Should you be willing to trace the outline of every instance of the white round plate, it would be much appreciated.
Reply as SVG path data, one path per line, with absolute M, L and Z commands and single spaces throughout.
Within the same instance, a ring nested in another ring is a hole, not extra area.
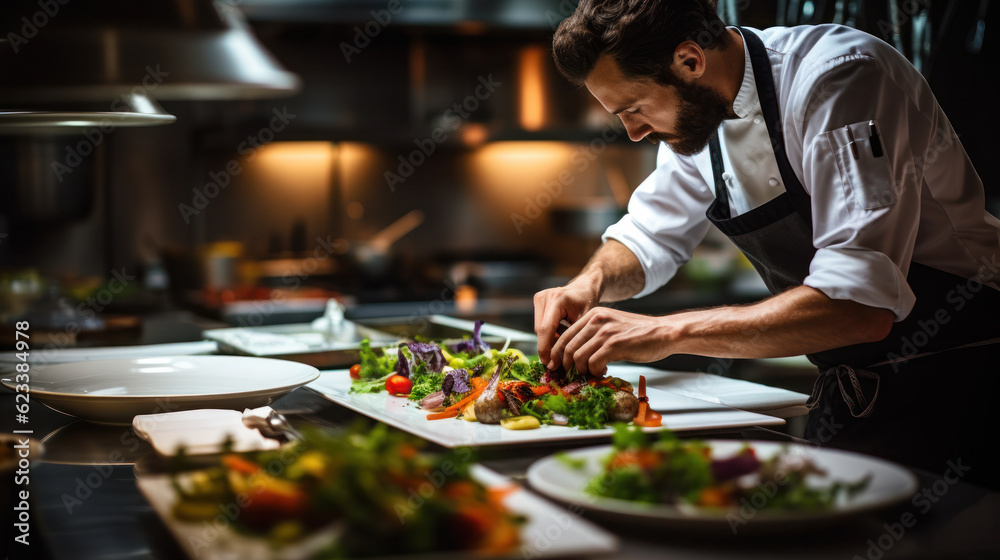
M 556 500 L 581 507 L 599 515 L 658 527 L 685 530 L 704 530 L 737 534 L 783 532 L 806 530 L 886 507 L 911 498 L 918 488 L 917 478 L 906 468 L 884 460 L 845 451 L 778 442 L 709 440 L 715 458 L 723 458 L 734 455 L 747 443 L 752 445 L 762 460 L 773 456 L 784 448 L 788 454 L 807 457 L 826 472 L 825 476 L 813 475 L 808 478 L 810 484 L 825 488 L 835 481 L 851 483 L 871 474 L 871 479 L 866 489 L 849 499 L 841 495 L 831 509 L 819 511 L 768 511 L 748 501 L 735 508 L 726 510 L 656 504 L 647 504 L 618 499 L 594 496 L 583 491 L 588 482 L 602 473 L 602 460 L 612 452 L 612 446 L 591 447 L 567 452 L 568 458 L 584 460 L 584 468 L 576 470 L 553 455 L 537 461 L 528 468 L 527 479 L 533 489 Z
M 91 361 L 56 365 L 40 370 L 32 370 L 30 380 L 30 396 L 58 411 L 96 423 L 130 425 L 135 415 L 169 412 L 203 408 L 242 409 L 264 406 L 295 389 L 316 379 L 320 373 L 314 367 L 296 362 L 252 357 L 214 356 L 175 356 Z M 14 389 L 14 379 L 4 379 L 2 384 Z

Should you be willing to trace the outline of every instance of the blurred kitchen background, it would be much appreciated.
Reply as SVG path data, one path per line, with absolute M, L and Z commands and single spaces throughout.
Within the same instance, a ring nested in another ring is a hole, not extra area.
M 112 106 L 106 87 L 96 98 L 83 82 L 130 83 L 162 105 L 148 114 L 176 116 L 176 122 L 160 126 L 64 126 L 7 115 L 0 125 L 0 323 L 30 318 L 35 330 L 49 329 L 55 345 L 131 344 L 196 338 L 203 327 L 306 322 L 321 315 L 329 296 L 344 301 L 351 317 L 404 316 L 438 313 L 485 319 L 531 331 L 533 293 L 569 280 L 599 245 L 601 231 L 621 215 L 630 193 L 654 167 L 655 146 L 633 142 L 587 93 L 561 79 L 550 57 L 554 26 L 576 6 L 571 0 L 233 0 L 216 4 L 192 0 L 133 2 L 3 2 L 0 20 L 8 44 L 0 44 L 0 111 L 68 110 Z M 993 213 L 998 207 L 997 138 L 988 119 L 997 51 L 998 10 L 986 0 L 782 0 L 721 0 L 719 10 L 727 22 L 758 27 L 834 21 L 856 26 L 897 45 L 926 75 L 986 184 Z M 627 309 L 657 314 L 695 306 L 754 301 L 766 295 L 762 284 L 732 245 L 711 233 L 675 280 L 647 299 L 620 304 Z M 276 75 L 272 88 L 200 85 L 185 65 L 264 65 L 267 56 L 218 58 L 188 45 L 232 28 L 255 36 L 275 67 L 244 70 Z M 163 39 L 163 58 L 138 54 L 140 45 Z M 679 367 L 708 367 L 681 357 L 670 363 Z M 64 92 L 49 98 L 37 91 Z

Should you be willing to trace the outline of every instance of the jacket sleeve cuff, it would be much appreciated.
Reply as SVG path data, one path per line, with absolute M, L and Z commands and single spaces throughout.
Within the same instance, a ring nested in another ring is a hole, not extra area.
M 915 305 L 915 296 L 906 279 L 906 275 L 889 257 L 882 253 L 866 249 L 822 248 L 817 251 L 810 264 L 810 272 L 803 283 L 822 292 L 832 299 L 850 300 L 873 307 L 888 309 L 894 313 L 896 322 L 905 319 Z

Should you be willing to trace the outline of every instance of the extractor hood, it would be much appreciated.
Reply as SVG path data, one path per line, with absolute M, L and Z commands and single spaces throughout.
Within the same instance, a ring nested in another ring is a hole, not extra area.
M 0 111 L 0 129 L 26 126 L 36 113 L 39 124 L 46 126 L 87 126 L 106 116 L 96 115 L 88 122 L 88 113 L 116 113 L 116 126 L 163 124 L 173 120 L 153 100 L 201 99 L 206 100 L 281 97 L 297 92 L 300 79 L 283 68 L 256 39 L 233 4 L 208 0 L 148 0 L 141 2 L 121 0 L 51 0 L 47 2 L 24 0 L 5 0 L 0 7 L 0 24 L 7 34 L 0 39 Z

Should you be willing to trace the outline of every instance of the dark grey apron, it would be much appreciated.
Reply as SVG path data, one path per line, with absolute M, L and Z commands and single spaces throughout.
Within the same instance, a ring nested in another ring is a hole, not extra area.
M 821 369 L 810 400 L 806 437 L 814 442 L 873 454 L 936 472 L 948 469 L 948 461 L 978 462 L 967 477 L 994 484 L 984 461 L 992 454 L 993 441 L 985 445 L 975 436 L 992 433 L 998 423 L 990 408 L 1000 385 L 1000 292 L 964 278 L 913 262 L 906 279 L 917 297 L 915 307 L 905 320 L 896 323 L 884 341 L 837 348 L 809 355 L 809 360 Z M 794 173 L 786 155 L 778 103 L 767 53 L 761 39 L 750 31 L 741 29 L 749 51 L 759 97 L 777 165 L 787 192 L 748 212 L 732 218 L 723 174 L 724 164 L 717 134 L 709 145 L 717 197 L 707 211 L 708 218 L 742 250 L 774 295 L 803 283 L 816 250 L 813 244 L 810 198 Z

